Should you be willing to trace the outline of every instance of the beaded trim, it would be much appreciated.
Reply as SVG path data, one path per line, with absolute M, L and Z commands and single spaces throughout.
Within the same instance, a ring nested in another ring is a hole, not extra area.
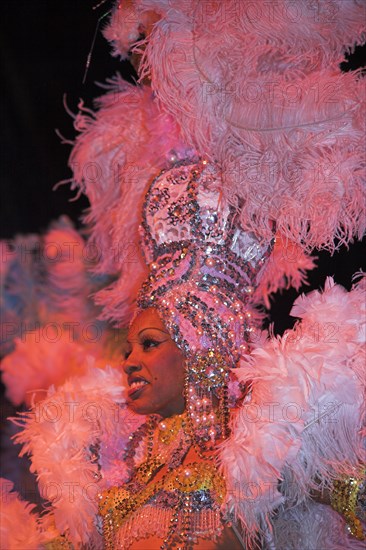
M 198 538 L 215 537 L 221 534 L 223 527 L 220 509 L 225 497 L 225 482 L 213 462 L 191 462 L 187 464 L 182 463 L 192 442 L 187 426 L 187 415 L 183 414 L 157 423 L 157 417 L 151 417 L 152 430 L 148 437 L 146 459 L 135 470 L 130 482 L 121 487 L 113 487 L 99 495 L 99 512 L 103 522 L 103 534 L 106 549 L 127 548 L 136 540 L 154 535 L 165 539 L 161 549 L 169 549 L 176 543 L 180 545 L 192 544 Z M 155 481 L 154 478 L 164 465 L 167 469 L 163 477 Z
M 348 532 L 359 540 L 365 540 L 365 536 L 361 522 L 358 516 L 359 514 L 362 518 L 362 501 L 364 505 L 365 493 L 365 478 L 348 477 L 337 480 L 334 480 L 331 495 L 331 504 L 332 508 L 342 515 L 346 520 Z M 364 510 L 363 511 L 363 515 L 365 515 Z

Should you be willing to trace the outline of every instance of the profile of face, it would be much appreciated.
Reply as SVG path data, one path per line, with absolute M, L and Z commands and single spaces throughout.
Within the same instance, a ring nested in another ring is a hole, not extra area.
M 135 319 L 130 328 L 127 339 L 127 347 L 123 369 L 127 376 L 128 390 L 127 404 L 129 408 L 138 414 L 158 414 L 165 418 L 177 414 L 181 414 L 185 408 L 185 402 L 183 393 L 185 376 L 184 367 L 184 356 L 172 339 L 160 318 L 156 309 L 150 308 L 141 312 Z

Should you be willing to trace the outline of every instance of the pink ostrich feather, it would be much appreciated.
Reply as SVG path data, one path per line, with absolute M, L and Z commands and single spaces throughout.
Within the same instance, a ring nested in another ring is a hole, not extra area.
M 103 345 L 103 341 L 89 345 L 81 340 L 70 340 L 68 332 L 60 334 L 58 330 L 53 328 L 53 323 L 48 327 L 42 326 L 39 338 L 37 333 L 24 335 L 23 339 L 17 339 L 15 350 L 5 357 L 2 361 L 1 369 L 3 382 L 6 388 L 6 397 L 17 407 L 24 402 L 29 405 L 35 400 L 43 399 L 49 387 L 53 385 L 57 386 L 62 385 L 68 377 L 84 373 L 90 365 L 105 367 L 108 363 L 117 366 L 120 358 L 118 353 L 111 357 Z
M 278 231 L 285 237 L 299 244 L 307 250 L 322 248 L 333 250 L 341 243 L 346 243 L 365 232 L 364 151 L 365 100 L 363 80 L 359 72 L 343 74 L 339 66 L 346 52 L 365 39 L 365 7 L 355 0 L 289 4 L 283 0 L 275 3 L 228 0 L 214 4 L 192 1 L 141 0 L 133 3 L 135 18 L 140 19 L 149 12 L 161 16 L 150 27 L 145 41 L 134 49 L 143 52 L 141 78 L 150 77 L 152 86 L 162 110 L 173 116 L 180 126 L 185 141 L 203 155 L 221 164 L 224 178 L 223 193 L 240 209 L 242 226 L 264 237 L 269 237 L 269 220 L 274 220 Z M 112 18 L 110 34 L 123 35 L 123 12 Z
M 219 165 L 222 176 L 222 194 L 239 210 L 241 226 L 262 238 L 271 239 L 274 224 L 282 240 L 305 250 L 297 265 L 284 265 L 278 254 L 255 298 L 267 302 L 269 293 L 290 284 L 298 288 L 314 263 L 305 254 L 315 248 L 333 249 L 363 235 L 365 228 L 364 124 L 365 102 L 363 82 L 359 72 L 343 74 L 338 67 L 346 52 L 364 40 L 363 8 L 356 0 L 345 3 L 340 1 L 301 3 L 301 9 L 282 0 L 275 3 L 227 0 L 212 4 L 190 0 L 137 0 L 116 5 L 104 34 L 113 44 L 114 54 L 126 57 L 130 49 L 143 55 L 140 70 L 141 83 L 148 75 L 152 87 L 134 87 L 117 77 L 110 82 L 111 91 L 98 101 L 99 110 L 94 113 L 81 105 L 74 126 L 81 131 L 69 161 L 74 173 L 74 185 L 89 196 L 90 208 L 84 220 L 91 225 L 91 242 L 100 253 L 100 261 L 95 269 L 114 276 L 115 280 L 95 295 L 96 303 L 104 306 L 102 317 L 124 326 L 130 319 L 136 291 L 148 273 L 140 252 L 138 232 L 139 216 L 147 186 L 162 168 L 169 166 L 169 159 L 187 157 L 194 151 Z
M 292 287 L 298 290 L 303 285 L 307 285 L 307 271 L 311 270 L 315 268 L 315 259 L 306 254 L 301 246 L 294 242 L 277 235 L 272 252 L 266 265 L 257 287 L 254 292 L 252 300 L 255 304 L 263 302 L 266 307 L 270 308 L 269 295 L 280 290 Z
M 104 305 L 103 318 L 111 318 L 121 324 L 126 323 L 131 314 L 137 289 L 146 275 L 146 266 L 140 249 L 138 228 L 143 200 L 148 185 L 159 172 L 170 163 L 172 155 L 182 159 L 189 153 L 179 137 L 179 128 L 170 116 L 160 112 L 149 87 L 137 87 L 123 82 L 119 77 L 111 82 L 111 91 L 98 101 L 100 108 L 93 117 L 82 109 L 76 120 L 76 127 L 84 130 L 78 137 L 70 158 L 70 165 L 74 173 L 74 184 L 87 194 L 91 206 L 84 220 L 92 226 L 90 241 L 100 253 L 97 272 L 118 275 L 118 280 L 96 295 L 96 301 Z

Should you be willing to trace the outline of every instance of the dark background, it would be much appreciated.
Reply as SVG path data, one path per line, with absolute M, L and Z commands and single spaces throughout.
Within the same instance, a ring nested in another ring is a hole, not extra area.
M 59 186 L 56 191 L 51 190 L 56 183 L 71 176 L 67 163 L 71 147 L 62 144 L 54 129 L 59 130 L 64 137 L 72 140 L 75 135 L 71 118 L 67 113 L 63 104 L 64 95 L 71 111 L 76 112 L 79 98 L 83 98 L 86 106 L 93 107 L 93 99 L 105 92 L 94 82 L 103 82 L 118 71 L 131 77 L 132 69 L 129 64 L 111 56 L 109 45 L 100 32 L 107 19 L 103 20 L 97 35 L 86 83 L 82 83 L 87 57 L 90 50 L 98 19 L 111 9 L 113 3 L 109 0 L 94 10 L 98 0 L 1 0 L 1 126 L 1 209 L 0 213 L 1 237 L 8 239 L 19 233 L 43 232 L 52 220 L 65 213 L 77 223 L 82 211 L 88 205 L 85 196 L 71 203 L 74 194 L 68 185 Z M 350 287 L 352 274 L 361 268 L 361 244 L 357 243 L 331 257 L 325 253 L 316 253 L 320 269 L 310 272 L 310 286 L 302 290 L 309 290 L 323 285 L 326 275 L 334 275 L 338 282 Z M 275 324 L 275 330 L 280 332 L 289 325 L 288 311 L 297 292 L 291 290 L 275 297 L 271 317 Z M 365 48 L 358 48 L 345 69 L 353 69 L 360 65 Z
M 2 97 L 1 106 L 2 133 L 1 138 L 1 185 L 3 196 L 0 219 L 2 237 L 10 238 L 16 233 L 39 232 L 47 228 L 50 221 L 65 213 L 77 221 L 83 208 L 87 207 L 87 200 L 83 197 L 76 202 L 69 202 L 73 195 L 68 185 L 61 186 L 54 193 L 51 188 L 59 181 L 70 177 L 71 173 L 67 166 L 70 146 L 62 145 L 55 131 L 59 130 L 63 136 L 72 139 L 75 134 L 72 124 L 72 119 L 66 112 L 63 103 L 64 95 L 70 111 L 77 112 L 78 99 L 82 97 L 88 107 L 93 107 L 93 98 L 103 94 L 103 90 L 94 81 L 103 82 L 117 71 L 126 71 L 126 65 L 110 55 L 109 44 L 98 31 L 86 83 L 82 83 L 87 58 L 91 45 L 98 18 L 110 9 L 112 2 L 107 2 L 98 9 L 91 9 L 98 2 L 85 0 L 34 0 L 2 1 L 1 64 Z

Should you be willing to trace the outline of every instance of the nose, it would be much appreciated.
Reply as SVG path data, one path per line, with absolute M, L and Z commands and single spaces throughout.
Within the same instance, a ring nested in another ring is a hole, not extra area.
M 141 370 L 141 366 L 135 361 L 130 359 L 131 356 L 129 356 L 125 361 L 123 365 L 123 369 L 126 375 L 129 375 L 133 373 L 134 372 L 139 372 L 137 371 Z

